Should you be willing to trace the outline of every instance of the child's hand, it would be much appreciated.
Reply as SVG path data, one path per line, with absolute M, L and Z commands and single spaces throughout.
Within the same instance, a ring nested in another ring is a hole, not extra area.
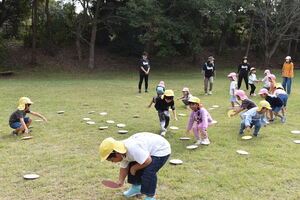
M 176 121 L 178 121 L 178 118 L 176 117 L 173 119 Z
M 185 132 L 186 135 L 189 135 L 190 133 L 189 129 L 188 131 L 187 129 Z
M 133 167 L 131 167 L 130 170 L 131 175 L 135 176 L 136 172 L 136 169 Z
M 115 184 L 118 184 L 120 187 L 124 185 L 124 181 L 119 180 L 115 182 L 117 183 Z
M 45 118 L 43 118 L 44 123 L 45 122 L 47 122 L 49 121 Z

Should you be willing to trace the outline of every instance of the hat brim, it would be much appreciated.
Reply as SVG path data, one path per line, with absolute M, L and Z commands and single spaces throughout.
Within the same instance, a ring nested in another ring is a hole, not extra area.
M 125 146 L 124 142 L 120 141 L 115 141 L 114 143 L 113 150 L 111 151 L 115 151 L 122 154 L 126 153 L 127 150 Z M 113 152 L 110 152 L 106 154 L 102 156 L 101 157 L 101 162 L 107 159 L 107 157 Z

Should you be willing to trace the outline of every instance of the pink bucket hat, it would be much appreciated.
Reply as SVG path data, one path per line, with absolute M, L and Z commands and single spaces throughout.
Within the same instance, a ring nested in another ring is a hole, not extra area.
M 264 88 L 262 89 L 260 89 L 259 94 L 269 94 L 268 90 Z
M 264 74 L 267 75 L 271 74 L 270 69 L 269 71 L 268 69 L 264 71 Z
M 189 92 L 189 88 L 184 88 L 183 87 L 182 92 Z
M 237 77 L 236 73 L 233 72 L 227 75 L 229 76 L 226 77 L 234 78 L 232 79 L 236 80 L 236 75 Z
M 248 99 L 248 98 L 243 90 L 237 90 L 235 93 L 236 96 L 240 96 L 238 97 L 242 100 Z
M 276 80 L 276 76 L 274 74 L 270 74 L 269 73 L 268 78 L 271 78 L 271 80 Z
M 164 81 L 160 81 L 158 85 L 158 86 L 163 87 L 165 87 L 165 85 Z

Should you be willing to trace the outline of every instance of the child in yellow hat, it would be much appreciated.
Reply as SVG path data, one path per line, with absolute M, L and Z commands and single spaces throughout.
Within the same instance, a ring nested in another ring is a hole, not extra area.
M 27 97 L 23 97 L 19 99 L 19 103 L 18 110 L 12 113 L 9 119 L 9 124 L 11 128 L 16 129 L 12 132 L 13 136 L 14 134 L 16 137 L 21 130 L 23 134 L 24 132 L 24 137 L 29 136 L 29 132 L 28 128 L 30 125 L 32 121 L 33 120 L 29 117 L 25 117 L 27 113 L 31 114 L 40 118 L 44 121 L 47 121 L 47 119 L 42 115 L 36 112 L 30 111 L 30 107 L 33 102 Z
M 99 150 L 101 161 L 105 160 L 113 162 L 120 162 L 119 179 L 116 183 L 122 187 L 127 176 L 128 183 L 132 184 L 131 188 L 123 193 L 125 197 L 132 197 L 141 194 L 147 195 L 143 200 L 155 200 L 155 195 L 157 184 L 157 173 L 167 161 L 171 153 L 171 148 L 169 142 L 164 138 L 156 134 L 145 132 L 137 133 L 122 141 L 117 141 L 110 137 L 103 140 L 100 145 Z
M 158 113 L 159 118 L 160 122 L 161 130 L 162 130 L 161 135 L 164 136 L 166 135 L 167 129 L 170 119 L 169 108 L 171 108 L 173 113 L 174 119 L 175 120 L 177 121 L 176 110 L 175 111 L 174 98 L 174 92 L 171 90 L 166 90 L 164 94 L 160 97 L 157 97 L 155 102 L 155 107 Z

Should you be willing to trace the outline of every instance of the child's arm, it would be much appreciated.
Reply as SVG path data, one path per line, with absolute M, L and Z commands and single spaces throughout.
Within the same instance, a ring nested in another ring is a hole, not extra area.
M 174 115 L 174 120 L 177 121 L 178 119 L 177 120 L 176 110 L 175 109 L 173 110 L 172 108 L 173 117 Z
M 189 133 L 192 128 L 194 121 L 194 116 L 193 111 L 190 115 L 190 117 L 187 128 L 185 132 L 186 134 L 190 134 Z
M 231 117 L 235 116 L 236 115 L 246 109 L 242 107 L 238 108 L 240 109 L 235 110 L 235 111 L 232 115 L 231 113 Z
M 119 186 L 123 186 L 124 184 L 124 182 L 128 174 L 129 168 L 129 167 L 125 168 L 120 168 L 119 175 L 119 180 L 116 182 Z
M 138 170 L 144 169 L 144 168 L 148 166 L 152 163 L 152 159 L 150 155 L 145 161 L 143 164 L 140 164 L 138 163 L 134 165 L 130 168 L 130 173 L 134 176 Z
M 30 114 L 31 114 L 40 118 L 44 121 L 47 122 L 48 121 L 44 116 L 39 113 L 31 111 Z
M 151 107 L 154 102 L 154 98 L 153 98 L 150 103 L 147 107 L 150 108 L 151 108 Z

